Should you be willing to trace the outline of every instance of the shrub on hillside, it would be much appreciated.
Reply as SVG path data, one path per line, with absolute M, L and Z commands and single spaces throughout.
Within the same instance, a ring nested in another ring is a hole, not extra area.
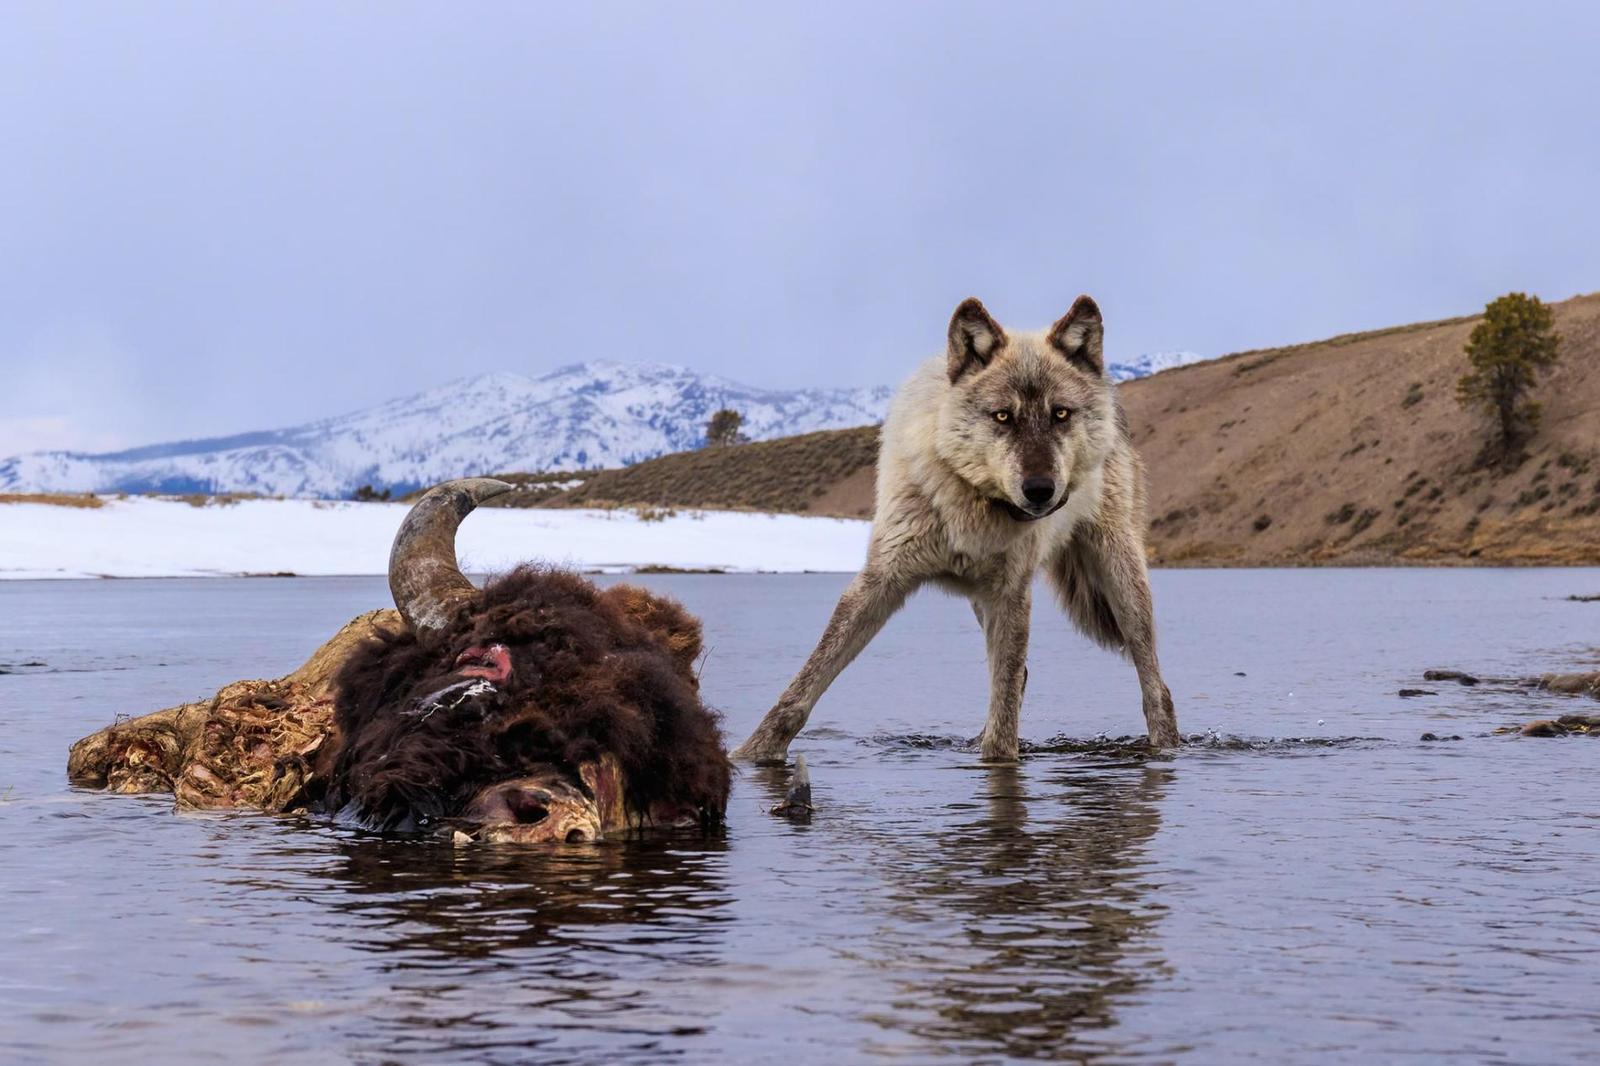
M 1540 411 L 1539 403 L 1527 398 L 1540 372 L 1557 362 L 1561 338 L 1553 330 L 1552 310 L 1536 297 L 1514 291 L 1489 303 L 1479 324 L 1473 329 L 1465 351 L 1472 369 L 1459 380 L 1457 392 L 1461 406 L 1482 408 L 1494 418 L 1494 437 L 1489 446 L 1503 460 L 1511 458 L 1536 428 Z
M 706 442 L 708 446 L 723 446 L 746 442 L 747 438 L 741 432 L 743 422 L 742 415 L 733 409 L 723 408 L 714 413 L 708 422 L 706 433 Z

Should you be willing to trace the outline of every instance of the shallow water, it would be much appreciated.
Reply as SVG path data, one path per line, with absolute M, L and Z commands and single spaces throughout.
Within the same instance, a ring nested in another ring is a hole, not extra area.
M 1593 706 L 1486 685 L 1417 684 L 1430 665 L 1512 676 L 1595 662 L 1600 608 L 1561 597 L 1600 590 L 1600 571 L 1164 571 L 1155 576 L 1166 672 L 1185 732 L 1213 734 L 1164 759 L 1100 741 L 1141 727 L 1132 668 L 1076 637 L 1039 596 L 1022 732 L 1038 747 L 1016 768 L 982 768 L 964 739 L 980 729 L 985 690 L 981 641 L 966 605 L 930 593 L 916 599 L 833 689 L 794 748 L 811 762 L 819 811 L 808 826 L 768 816 L 782 777 L 751 769 L 736 782 L 727 831 L 550 850 L 445 846 L 374 838 L 312 821 L 243 814 L 173 815 L 169 797 L 114 797 L 70 790 L 63 777 L 67 744 L 114 719 L 205 695 L 227 680 L 284 673 L 352 614 L 384 602 L 379 579 L 0 583 L 0 758 L 0 1061 L 174 1061 L 851 1061 L 880 1056 L 919 1062 L 1050 1058 L 1084 1062 L 1436 1060 L 1560 1062 L 1591 1056 L 1600 1032 L 1600 817 L 1594 786 L 1600 740 L 1494 737 L 1499 724 Z M 739 740 L 805 656 L 845 578 L 821 576 L 658 576 L 636 579 L 679 597 L 706 620 L 705 690 Z M 1397 689 L 1414 684 L 1438 695 L 1400 700 Z M 1422 743 L 1424 731 L 1463 739 Z

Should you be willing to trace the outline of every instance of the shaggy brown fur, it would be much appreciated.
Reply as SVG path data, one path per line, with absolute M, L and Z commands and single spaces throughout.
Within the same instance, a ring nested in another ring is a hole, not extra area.
M 445 631 L 420 639 L 408 630 L 388 630 L 352 654 L 335 679 L 335 734 L 318 762 L 328 770 L 327 807 L 378 829 L 422 829 L 458 815 L 482 788 L 555 766 L 576 783 L 578 765 L 611 752 L 624 770 L 629 806 L 641 812 L 672 810 L 720 821 L 730 785 L 730 765 L 721 748 L 717 718 L 700 700 L 693 665 L 700 649 L 699 624 L 677 604 L 625 585 L 602 591 L 574 573 L 539 567 L 522 567 L 486 586 L 461 608 Z M 500 682 L 463 680 L 456 659 L 465 649 L 502 643 L 510 653 L 511 676 Z

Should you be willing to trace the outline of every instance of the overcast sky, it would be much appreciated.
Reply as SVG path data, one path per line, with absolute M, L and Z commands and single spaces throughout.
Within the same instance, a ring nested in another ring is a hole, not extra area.
M 1556 300 L 1600 287 L 1600 4 L 1072 4 L 691 4 L 6 3 L 0 16 L 0 455 L 42 447 L 102 448 L 298 423 L 485 370 L 541 371 L 587 358 L 673 361 L 762 385 L 890 383 L 940 346 L 951 309 L 973 293 L 1011 326 L 1042 327 L 1088 291 L 1106 311 L 1110 356 L 1182 347 L 1212 354 L 1469 311 L 1513 287 Z

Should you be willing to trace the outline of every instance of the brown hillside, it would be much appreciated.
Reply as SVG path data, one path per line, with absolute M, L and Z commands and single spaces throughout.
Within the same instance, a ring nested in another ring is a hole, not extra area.
M 1562 360 L 1534 394 L 1544 404 L 1544 420 L 1522 463 L 1507 471 L 1477 461 L 1489 426 L 1482 416 L 1459 407 L 1454 385 L 1466 368 L 1462 350 L 1476 317 L 1347 335 L 1316 343 L 1245 353 L 1167 372 L 1126 385 L 1120 392 L 1151 479 L 1152 548 L 1157 561 L 1172 564 L 1305 564 L 1407 562 L 1600 563 L 1600 294 L 1555 304 L 1556 327 L 1563 336 Z
M 544 506 L 638 505 L 776 511 L 847 517 L 871 517 L 872 485 L 879 429 L 870 426 L 836 431 L 825 431 L 769 441 L 708 448 L 668 455 L 625 468 L 595 472 L 579 485 L 546 502 Z

